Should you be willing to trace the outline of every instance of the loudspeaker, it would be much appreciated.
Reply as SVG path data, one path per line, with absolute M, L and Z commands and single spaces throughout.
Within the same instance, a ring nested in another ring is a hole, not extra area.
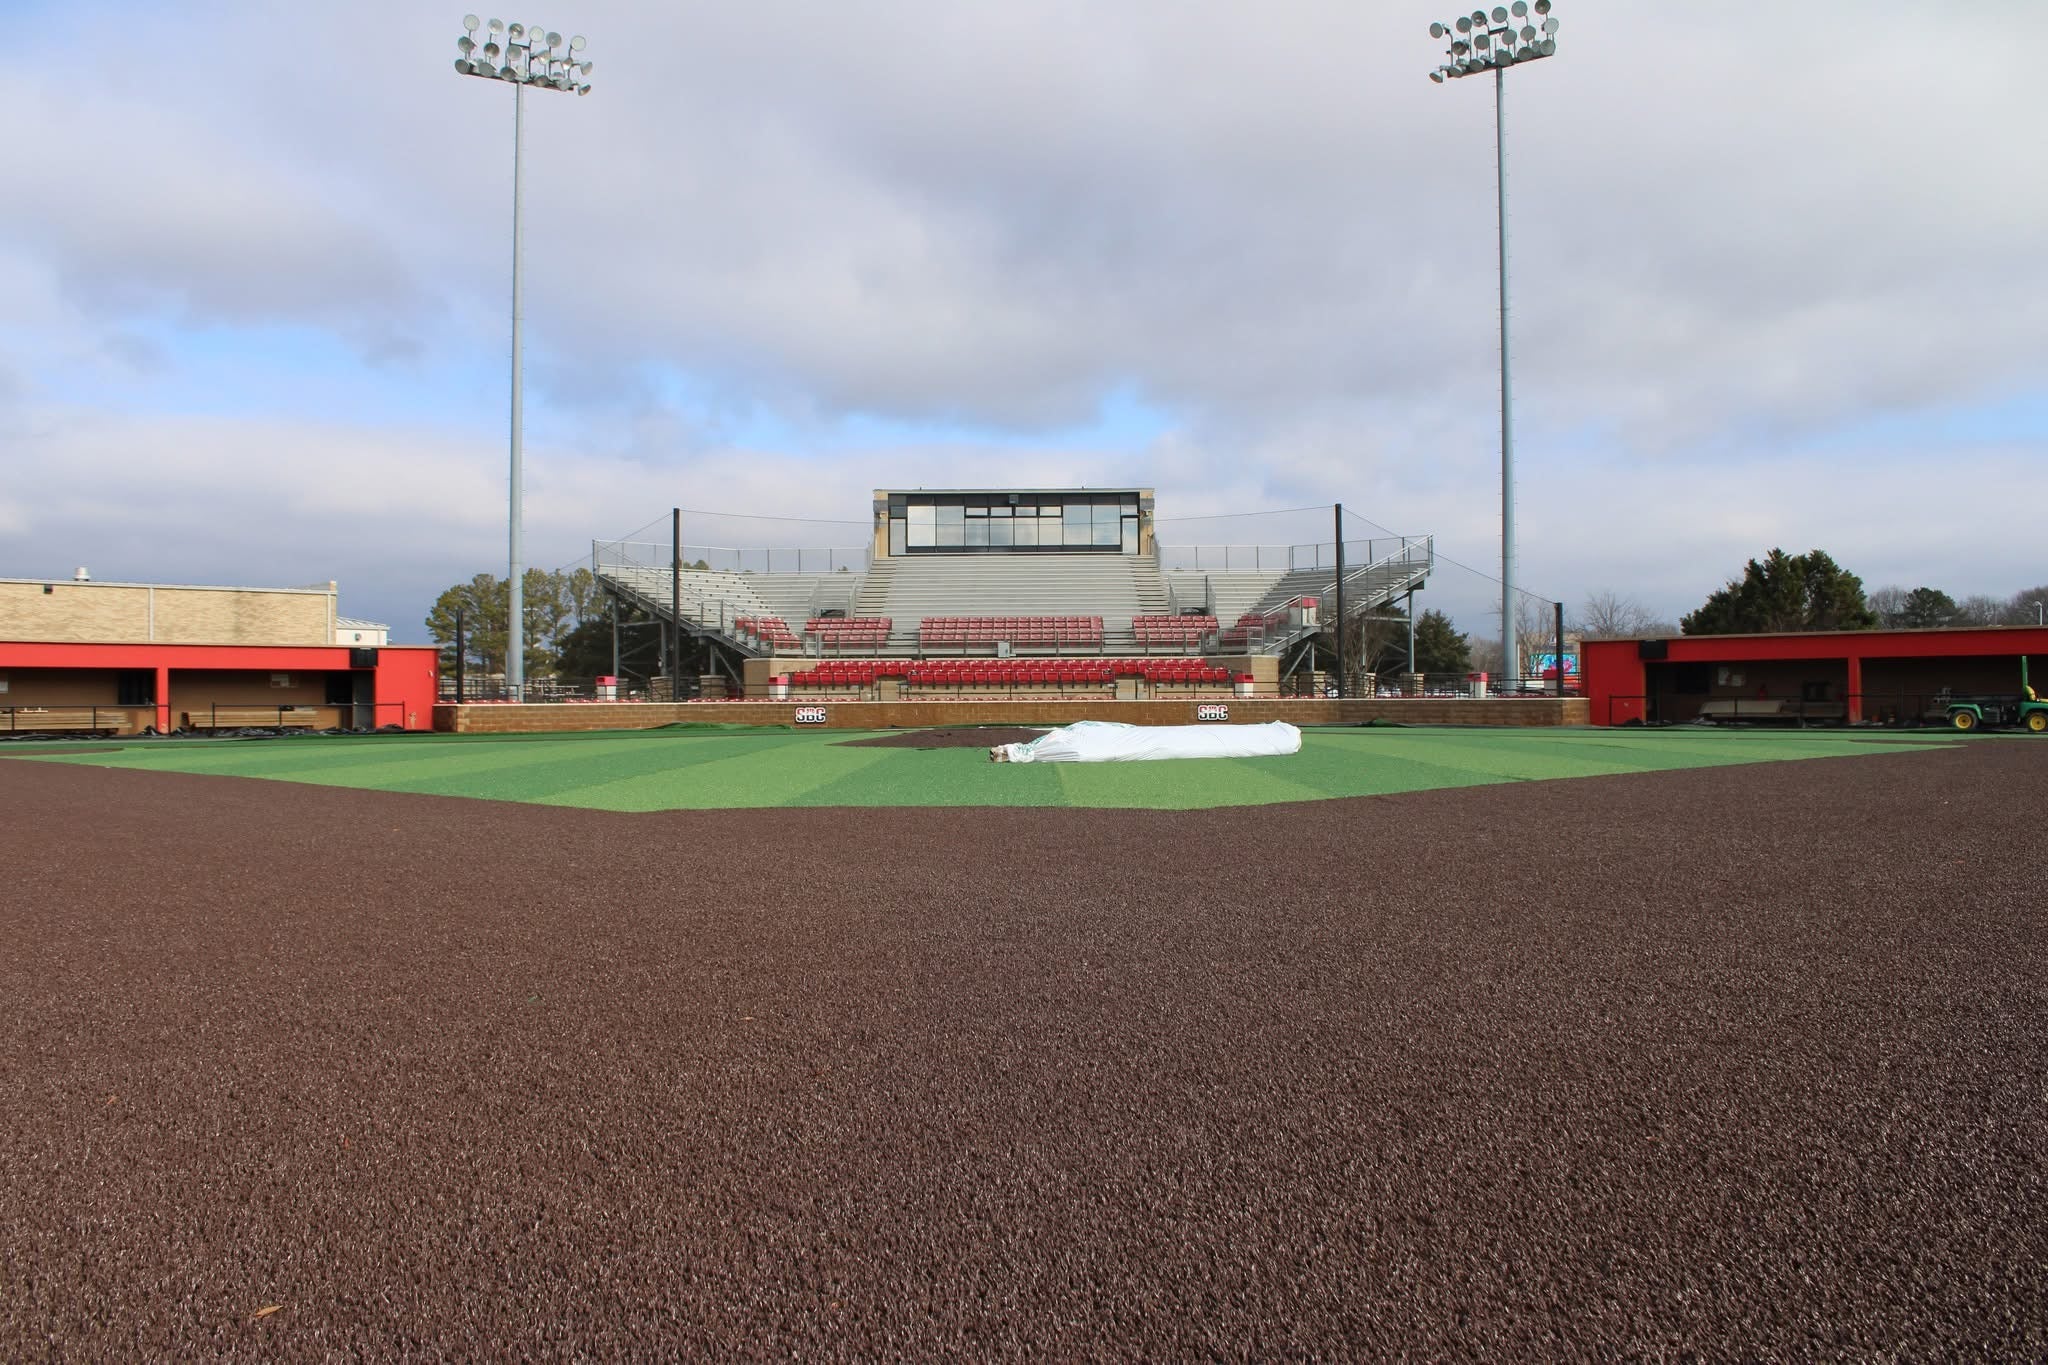
M 372 669 L 378 666 L 379 652 L 378 648 L 350 648 L 350 668 L 355 669 Z
M 1662 660 L 1668 657 L 1668 641 L 1664 639 L 1638 640 L 1638 660 Z

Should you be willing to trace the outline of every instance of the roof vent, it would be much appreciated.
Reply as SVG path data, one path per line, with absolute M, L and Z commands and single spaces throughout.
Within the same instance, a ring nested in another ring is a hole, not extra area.
M 74 573 L 74 581 L 83 583 L 91 581 L 91 577 L 87 566 L 78 566 Z

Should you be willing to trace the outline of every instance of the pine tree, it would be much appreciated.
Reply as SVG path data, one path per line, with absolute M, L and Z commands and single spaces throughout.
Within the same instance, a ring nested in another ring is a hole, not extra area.
M 1466 673 L 1471 671 L 1470 645 L 1467 636 L 1458 632 L 1449 618 L 1440 611 L 1427 610 L 1417 618 L 1415 637 L 1415 670 L 1425 673 Z
M 1817 550 L 1793 557 L 1776 547 L 1761 561 L 1749 560 L 1743 577 L 1711 595 L 1701 608 L 1682 619 L 1681 630 L 1688 635 L 1760 633 L 1871 629 L 1877 622 L 1865 601 L 1861 579 L 1841 568 L 1826 552 Z

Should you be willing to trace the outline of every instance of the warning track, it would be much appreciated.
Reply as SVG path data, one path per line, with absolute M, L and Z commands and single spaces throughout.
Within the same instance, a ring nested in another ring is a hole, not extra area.
M 790 809 L 633 815 L 140 771 L 0 761 L 11 824 L 0 957 L 0 1356 L 152 1359 L 196 1354 L 917 1356 L 1866 1355 L 2038 1357 L 2048 1350 L 2048 943 L 2038 813 L 2048 809 L 2048 750 L 2021 740 L 1920 751 L 1212 811 Z

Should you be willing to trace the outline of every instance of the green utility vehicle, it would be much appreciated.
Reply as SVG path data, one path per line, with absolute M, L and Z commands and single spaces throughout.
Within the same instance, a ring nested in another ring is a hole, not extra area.
M 1948 724 L 1958 731 L 1964 732 L 2017 725 L 2032 734 L 2048 733 L 2048 702 L 2037 697 L 2029 682 L 2027 658 L 2020 659 L 2022 694 L 2016 697 L 1948 697 L 1944 702 Z

